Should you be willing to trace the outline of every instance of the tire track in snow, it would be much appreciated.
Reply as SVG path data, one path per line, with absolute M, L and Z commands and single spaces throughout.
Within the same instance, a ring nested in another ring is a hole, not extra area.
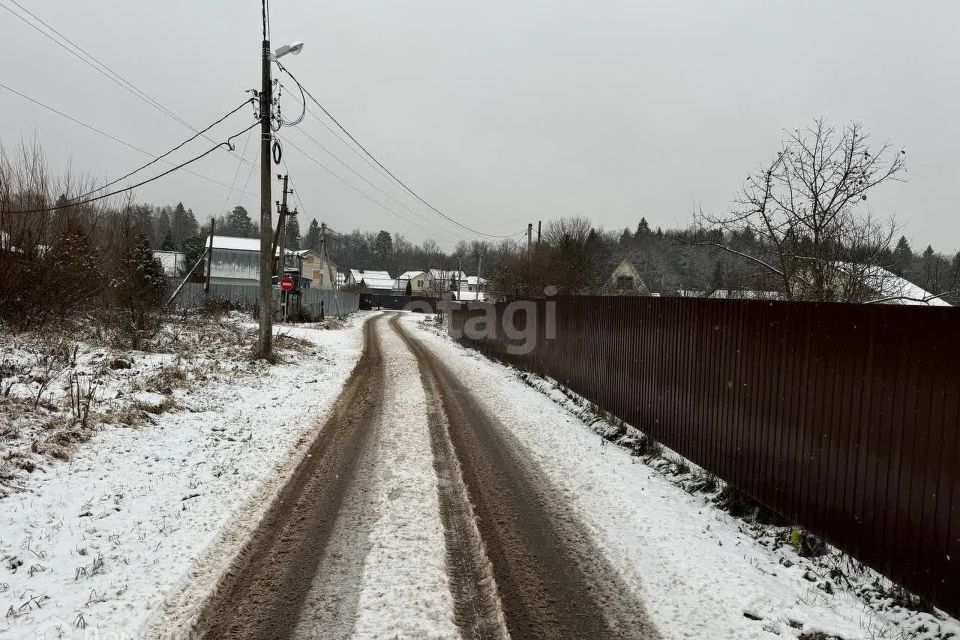
M 376 318 L 365 322 L 363 354 L 333 407 L 326 423 L 300 464 L 268 509 L 259 527 L 218 585 L 216 591 L 204 604 L 190 637 L 268 640 L 291 637 L 325 551 L 350 485 L 355 479 L 359 463 L 382 411 L 383 360 L 375 328 Z
M 460 635 L 454 620 L 454 608 L 444 551 L 444 531 L 438 503 L 438 480 L 434 470 L 424 391 L 420 382 L 416 360 L 397 335 L 384 324 L 379 331 L 383 354 L 385 377 L 383 387 L 378 390 L 383 396 L 377 460 L 373 473 L 361 481 L 375 486 L 375 499 L 371 509 L 375 520 L 369 533 L 370 551 L 365 562 L 358 610 L 352 637 L 360 640 L 387 638 L 458 639 Z
M 485 551 L 450 435 L 435 379 L 418 361 L 421 381 L 425 394 L 426 407 L 434 469 L 437 477 L 440 515 L 445 533 L 447 567 L 454 604 L 456 622 L 466 640 L 503 640 L 509 638 L 489 559 Z M 389 323 L 412 353 L 414 349 L 411 339 L 398 325 L 400 315 L 395 314 Z
M 593 544 L 588 533 L 543 474 L 525 452 L 519 441 L 501 424 L 483 411 L 468 389 L 421 342 L 409 334 L 402 324 L 392 323 L 401 334 L 438 394 L 472 505 L 478 517 L 478 527 L 493 567 L 493 573 L 510 636 L 515 640 L 547 638 L 572 640 L 586 638 L 659 640 L 660 634 L 649 620 L 642 603 L 636 600 L 611 566 Z

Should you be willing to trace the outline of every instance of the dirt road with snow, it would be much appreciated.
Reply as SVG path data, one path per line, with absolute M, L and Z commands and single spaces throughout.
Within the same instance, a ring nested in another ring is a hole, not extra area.
M 469 389 L 393 315 L 374 318 L 366 324 L 364 353 L 309 454 L 273 503 L 261 525 L 203 609 L 195 629 L 204 638 L 346 638 L 365 637 L 562 638 L 660 638 L 643 607 L 600 552 L 569 506 L 507 429 L 483 409 Z

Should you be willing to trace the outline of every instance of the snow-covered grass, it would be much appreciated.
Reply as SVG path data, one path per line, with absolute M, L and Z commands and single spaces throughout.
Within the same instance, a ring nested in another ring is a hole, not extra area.
M 803 558 L 790 543 L 792 529 L 758 524 L 735 518 L 713 504 L 723 484 L 674 453 L 647 442 L 640 431 L 603 415 L 581 398 L 549 381 L 492 361 L 453 342 L 436 323 L 409 316 L 404 318 L 469 387 L 482 390 L 477 399 L 518 437 L 583 518 L 603 550 L 642 600 L 665 638 L 842 638 L 846 640 L 912 639 L 928 640 L 960 637 L 960 622 L 939 612 L 929 613 L 911 610 L 894 601 L 890 583 L 869 569 L 862 569 L 833 549 L 820 558 Z M 851 583 L 835 578 L 838 568 Z
M 24 338 L 4 338 L 4 359 L 20 368 L 6 403 L 14 407 L 1 423 L 17 432 L 0 441 L 4 460 L 28 460 L 35 465 L 31 473 L 21 467 L 8 482 L 8 495 L 0 499 L 0 605 L 6 614 L 0 622 L 0 637 L 34 638 L 48 629 L 52 637 L 132 637 L 152 612 L 187 580 L 195 563 L 228 528 L 255 524 L 267 500 L 261 499 L 264 485 L 283 477 L 289 455 L 308 438 L 338 394 L 361 352 L 363 315 L 357 315 L 342 329 L 279 327 L 277 343 L 285 362 L 274 367 L 249 361 L 251 327 L 236 316 L 222 322 L 167 325 L 154 353 L 130 353 L 80 342 L 57 362 L 58 374 L 42 393 L 35 411 L 29 400 L 41 384 L 22 368 L 36 369 L 42 364 L 43 346 Z M 48 455 L 41 446 L 51 419 L 79 427 L 66 402 L 69 381 L 78 377 L 96 388 L 87 424 L 75 441 L 64 441 L 62 455 Z

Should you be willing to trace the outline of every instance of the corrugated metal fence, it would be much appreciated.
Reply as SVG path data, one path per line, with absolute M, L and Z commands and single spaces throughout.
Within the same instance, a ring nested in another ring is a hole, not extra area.
M 526 310 L 504 305 L 477 305 L 452 312 L 450 328 L 453 337 L 490 355 L 553 378 L 709 470 L 753 498 L 817 534 L 956 616 L 960 609 L 960 310 L 922 307 L 623 297 L 577 297 L 530 303 Z M 478 317 L 486 313 L 493 329 L 484 334 Z
M 336 292 L 317 289 L 307 289 L 302 292 L 302 305 L 313 313 L 318 315 L 322 301 L 325 313 L 329 315 L 350 313 L 359 310 L 359 295 L 355 293 Z M 257 303 L 258 286 L 252 285 L 239 285 L 211 284 L 209 294 L 210 298 L 225 300 L 243 309 L 252 309 Z M 176 308 L 181 309 L 197 308 L 203 306 L 206 296 L 203 283 L 187 283 L 172 305 Z M 274 304 L 279 308 L 281 291 L 273 289 Z

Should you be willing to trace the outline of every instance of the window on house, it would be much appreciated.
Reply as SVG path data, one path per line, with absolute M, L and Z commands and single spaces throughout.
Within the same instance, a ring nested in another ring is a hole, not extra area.
M 312 273 L 312 280 L 313 280 L 319 284 L 322 284 L 322 275 L 319 270 L 313 270 Z
M 629 290 L 634 288 L 634 279 L 630 276 L 617 276 L 616 285 L 618 290 Z

